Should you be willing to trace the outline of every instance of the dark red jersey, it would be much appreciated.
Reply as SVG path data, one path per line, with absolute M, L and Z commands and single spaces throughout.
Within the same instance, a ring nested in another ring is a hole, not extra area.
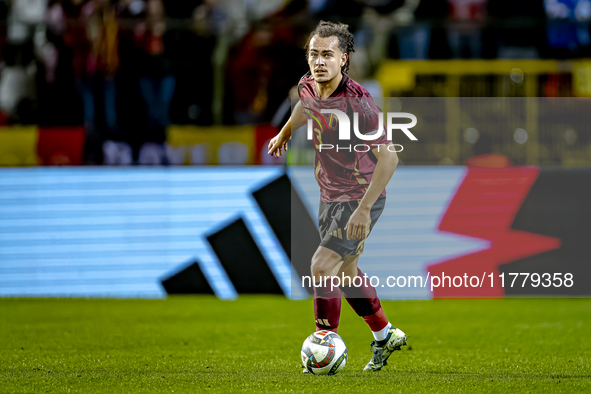
M 307 124 L 308 119 L 312 119 L 313 125 L 313 142 L 316 151 L 315 158 L 315 175 L 321 190 L 321 199 L 325 202 L 337 202 L 359 200 L 364 196 L 371 180 L 377 161 L 371 150 L 379 146 L 390 143 L 383 129 L 379 130 L 379 116 L 381 112 L 366 89 L 343 73 L 341 83 L 329 98 L 320 98 L 316 91 L 314 79 L 309 71 L 299 82 L 298 87 L 300 98 Z M 339 140 L 339 125 L 335 115 L 327 113 L 321 115 L 321 109 L 335 109 L 343 112 L 348 115 L 351 127 L 350 140 Z M 373 140 L 363 140 L 357 137 L 353 131 L 354 113 L 357 113 L 359 133 L 365 135 L 376 133 L 380 136 Z M 386 194 L 385 189 L 381 195 Z

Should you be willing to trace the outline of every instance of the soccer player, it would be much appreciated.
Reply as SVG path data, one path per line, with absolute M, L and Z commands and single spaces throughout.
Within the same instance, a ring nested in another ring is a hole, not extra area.
M 285 151 L 292 132 L 305 124 L 308 119 L 314 119 L 315 170 L 316 178 L 321 190 L 321 199 L 319 215 L 319 227 L 321 242 L 312 259 L 311 270 L 314 282 L 314 310 L 317 330 L 330 330 L 336 332 L 339 324 L 342 293 L 355 312 L 365 320 L 373 334 L 373 356 L 364 369 L 370 371 L 381 370 L 391 353 L 407 343 L 405 333 L 391 325 L 385 315 L 375 289 L 357 266 L 365 241 L 385 207 L 385 188 L 394 173 L 398 160 L 395 150 L 379 126 L 379 110 L 367 90 L 347 76 L 350 55 L 354 50 L 354 39 L 346 24 L 321 21 L 311 34 L 305 49 L 310 71 L 301 78 L 298 85 L 300 99 L 288 121 L 277 136 L 270 141 L 268 153 L 278 158 Z M 329 115 L 320 113 L 320 108 L 337 109 L 346 113 L 353 123 L 353 113 L 357 112 L 359 132 L 364 135 L 379 133 L 375 140 L 361 140 L 352 133 L 351 141 L 339 141 L 339 134 L 334 117 L 325 120 Z M 339 287 L 333 288 L 330 281 L 322 280 L 335 275 L 349 279 Z

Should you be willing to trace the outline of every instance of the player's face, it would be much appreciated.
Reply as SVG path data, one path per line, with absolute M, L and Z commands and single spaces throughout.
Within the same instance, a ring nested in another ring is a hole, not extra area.
M 338 47 L 339 42 L 337 36 L 332 36 L 324 38 L 315 35 L 310 42 L 308 54 L 308 62 L 312 75 L 317 83 L 325 83 L 330 81 L 339 75 L 341 71 L 341 66 L 345 64 L 347 57 Z

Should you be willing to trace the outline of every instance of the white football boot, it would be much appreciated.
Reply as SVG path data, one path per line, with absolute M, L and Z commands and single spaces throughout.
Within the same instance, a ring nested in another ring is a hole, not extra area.
M 403 331 L 397 328 L 391 327 L 388 332 L 388 336 L 382 341 L 374 341 L 370 344 L 373 348 L 373 355 L 371 359 L 364 369 L 364 371 L 379 371 L 383 366 L 387 365 L 387 360 L 392 353 L 397 350 L 401 350 L 401 346 L 405 346 L 407 337 Z

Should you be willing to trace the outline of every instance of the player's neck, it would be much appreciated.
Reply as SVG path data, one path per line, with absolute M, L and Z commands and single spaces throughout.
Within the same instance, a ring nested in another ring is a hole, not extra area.
M 343 78 L 342 73 L 339 73 L 338 76 L 327 82 L 321 83 L 315 82 L 316 91 L 320 97 L 328 97 L 337 89 Z

